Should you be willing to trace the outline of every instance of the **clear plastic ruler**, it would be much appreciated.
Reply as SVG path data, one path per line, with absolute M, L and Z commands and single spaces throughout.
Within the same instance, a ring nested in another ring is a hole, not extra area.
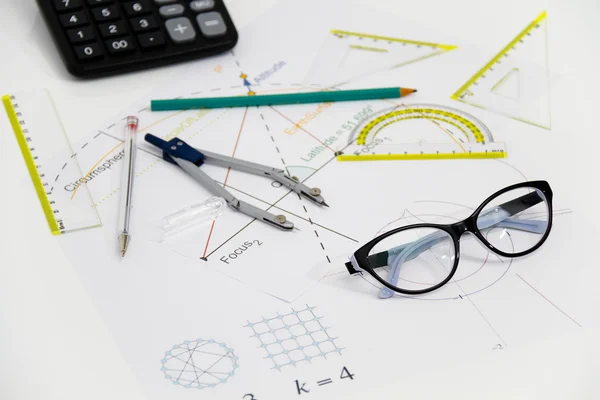
M 49 92 L 44 90 L 6 95 L 2 99 L 7 113 L 44 213 L 52 234 L 58 235 L 89 228 L 103 226 L 87 187 L 77 159 L 77 155 L 72 148 Z

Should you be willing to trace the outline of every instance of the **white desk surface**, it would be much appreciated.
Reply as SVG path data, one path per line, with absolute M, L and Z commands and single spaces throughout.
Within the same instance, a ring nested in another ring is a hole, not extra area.
M 36 197 L 20 153 L 4 112 L 0 112 L 1 235 L 0 246 L 0 399 L 22 400 L 117 399 L 140 400 L 144 398 L 84 289 L 54 238 L 49 233 L 41 211 Z M 574 209 L 599 224 L 597 148 L 600 143 L 597 123 L 599 83 L 600 2 L 596 0 L 506 0 L 502 1 L 454 0 L 407 1 L 403 0 L 372 0 L 373 6 L 395 11 L 455 36 L 471 37 L 473 42 L 500 48 L 522 28 L 523 23 L 546 8 L 549 14 L 550 68 L 573 81 L 572 91 L 553 97 L 553 113 L 572 123 L 565 145 L 571 151 L 556 157 L 566 165 L 576 165 L 577 199 Z M 86 132 L 180 70 L 180 65 L 117 77 L 91 81 L 79 81 L 67 75 L 33 0 L 0 0 L 0 94 L 32 88 L 50 88 L 67 130 L 73 138 Z M 575 337 L 554 337 L 518 354 L 484 365 L 463 365 L 445 377 L 426 377 L 410 386 L 378 388 L 377 398 L 520 398 L 567 399 L 600 398 L 600 348 L 597 327 L 585 330 Z M 273 5 L 277 0 L 230 0 L 226 2 L 239 29 Z M 599 265 L 591 260 L 590 267 Z

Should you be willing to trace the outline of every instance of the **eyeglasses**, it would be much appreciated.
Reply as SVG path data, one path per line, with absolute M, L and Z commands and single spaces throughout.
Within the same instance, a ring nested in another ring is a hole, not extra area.
M 353 254 L 346 266 L 350 274 L 367 272 L 381 284 L 380 297 L 387 298 L 394 296 L 394 292 L 409 295 L 423 294 L 436 290 L 450 281 L 458 268 L 460 256 L 460 239 L 467 231 L 476 237 L 485 247 L 500 256 L 512 258 L 528 255 L 539 248 L 546 240 L 550 232 L 552 224 L 552 191 L 547 181 L 534 181 L 512 185 L 497 192 L 484 201 L 471 216 L 464 220 L 453 224 L 416 224 L 398 228 L 385 233 L 367 243 Z

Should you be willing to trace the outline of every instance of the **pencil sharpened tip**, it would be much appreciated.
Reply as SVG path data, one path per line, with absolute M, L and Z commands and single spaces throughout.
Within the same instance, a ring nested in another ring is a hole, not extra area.
M 321 204 L 321 205 L 326 207 L 330 207 L 327 203 L 323 201 Z
M 403 97 L 413 93 L 417 92 L 417 89 L 404 88 L 400 88 L 400 96 Z

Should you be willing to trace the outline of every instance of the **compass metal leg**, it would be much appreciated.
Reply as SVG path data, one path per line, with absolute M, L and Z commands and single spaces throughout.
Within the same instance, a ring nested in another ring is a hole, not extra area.
M 284 170 L 271 167 L 248 161 L 238 159 L 207 151 L 200 149 L 195 149 L 205 155 L 204 163 L 233 169 L 260 176 L 266 176 L 280 183 L 295 192 L 307 198 L 317 204 L 327 206 L 319 188 L 311 188 L 285 174 Z
M 191 162 L 182 159 L 174 158 L 173 160 L 185 171 L 200 184 L 214 194 L 224 198 L 229 205 L 235 210 L 269 224 L 284 230 L 291 230 L 295 227 L 292 222 L 288 221 L 284 215 L 275 215 L 261 209 L 238 199 L 223 187 L 212 179 L 197 166 Z

